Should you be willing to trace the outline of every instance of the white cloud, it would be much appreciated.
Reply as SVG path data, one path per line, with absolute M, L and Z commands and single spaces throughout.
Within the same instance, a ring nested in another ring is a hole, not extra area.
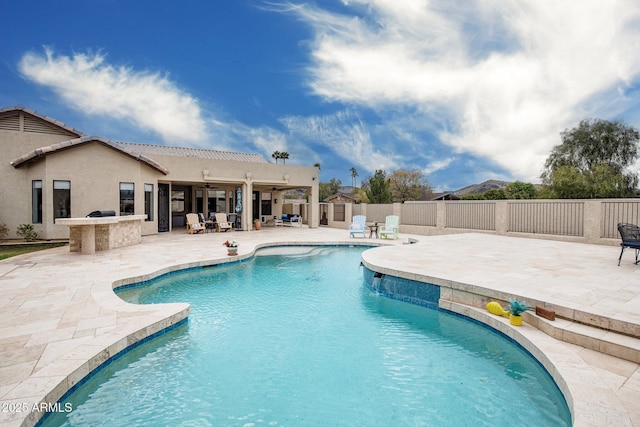
M 559 131 L 576 125 L 584 117 L 611 118 L 623 112 L 624 105 L 629 103 L 619 91 L 640 77 L 640 56 L 631 54 L 640 48 L 640 3 L 634 0 L 583 0 L 579 3 L 550 0 L 481 0 L 460 2 L 447 0 L 345 0 L 343 14 L 332 13 L 310 6 L 298 6 L 291 10 L 316 30 L 311 46 L 310 86 L 313 92 L 329 100 L 365 105 L 378 110 L 390 105 L 411 105 L 424 112 L 424 120 L 429 120 L 431 111 L 445 112 L 454 126 L 440 133 L 440 140 L 457 150 L 489 158 L 509 170 L 519 179 L 535 180 L 552 147 L 560 142 Z
M 272 128 L 265 127 L 261 128 L 247 128 L 245 135 L 247 139 L 251 141 L 258 150 L 264 154 L 266 158 L 271 158 L 271 154 L 276 151 L 285 151 L 289 152 L 285 135 L 283 133 Z
M 52 89 L 73 108 L 87 114 L 96 114 L 130 122 L 139 128 L 156 133 L 167 143 L 173 145 L 197 145 L 205 147 L 215 140 L 215 149 L 232 151 L 255 150 L 269 160 L 274 150 L 289 152 L 293 163 L 300 159 L 308 159 L 315 155 L 304 146 L 289 144 L 284 133 L 269 127 L 251 127 L 226 116 L 222 111 L 204 113 L 195 98 L 180 89 L 166 77 L 159 74 L 110 65 L 103 54 L 75 54 L 71 57 L 54 54 L 53 50 L 45 49 L 44 56 L 31 52 L 25 54 L 19 64 L 21 73 L 28 79 Z M 254 97 L 254 103 L 259 105 L 259 101 Z
M 428 175 L 440 170 L 444 169 L 448 166 L 454 161 L 456 160 L 455 157 L 450 157 L 448 158 L 439 160 L 431 162 L 428 167 L 422 171 L 425 175 L 429 176 Z
M 303 117 L 299 116 L 290 116 L 280 119 L 281 123 L 288 129 L 291 139 L 302 141 L 307 144 L 312 143 L 320 144 L 342 158 L 350 160 L 354 165 L 367 170 L 381 169 L 386 170 L 394 169 L 398 164 L 398 158 L 394 153 L 385 151 L 385 147 L 374 147 L 367 127 L 354 112 L 346 110 L 331 115 Z
M 130 68 L 109 65 L 102 54 L 75 54 L 71 56 L 55 55 L 51 49 L 45 49 L 44 56 L 29 51 L 22 58 L 19 65 L 21 73 L 27 78 L 39 84 L 50 87 L 73 108 L 88 114 L 102 115 L 129 121 L 140 128 L 157 133 L 165 142 L 177 145 L 185 143 L 201 143 L 207 138 L 206 124 L 197 100 L 180 89 L 165 76 L 145 71 L 136 71 Z

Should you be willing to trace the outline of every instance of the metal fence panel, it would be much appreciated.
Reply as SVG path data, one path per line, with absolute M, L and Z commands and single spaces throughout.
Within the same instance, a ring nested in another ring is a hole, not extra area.
M 464 201 L 460 202 L 446 202 L 446 222 L 445 227 L 450 228 L 472 229 L 479 230 L 495 230 L 495 210 L 496 206 L 494 202 L 485 202 Z
M 640 201 L 604 201 L 602 204 L 602 218 L 601 222 L 602 226 L 601 235 L 602 238 L 615 238 L 619 237 L 617 226 L 618 223 L 629 223 L 639 225 L 640 223 Z
M 435 227 L 437 223 L 437 202 L 412 202 L 402 204 L 401 209 L 401 224 L 406 225 L 427 226 L 431 226 Z
M 367 204 L 366 215 L 368 222 L 380 222 L 384 223 L 387 215 L 393 215 L 393 204 Z
M 580 201 L 553 201 L 551 202 L 508 202 L 508 208 L 509 222 L 508 231 L 512 232 L 572 236 L 584 236 L 584 202 Z

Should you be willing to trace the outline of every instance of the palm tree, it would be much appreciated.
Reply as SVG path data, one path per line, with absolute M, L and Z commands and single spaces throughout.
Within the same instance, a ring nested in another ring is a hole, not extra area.
M 272 154 L 272 158 L 274 158 L 276 162 L 276 164 L 278 163 L 278 159 L 282 158 L 281 157 L 281 153 L 278 151 L 274 151 Z
M 283 159 L 283 164 L 285 164 L 287 159 L 289 158 L 289 153 L 287 152 L 281 152 L 280 154 L 280 158 Z
M 356 167 L 351 167 L 350 170 L 352 178 L 352 186 L 355 187 L 356 187 L 356 178 L 358 175 L 357 170 L 354 168 Z

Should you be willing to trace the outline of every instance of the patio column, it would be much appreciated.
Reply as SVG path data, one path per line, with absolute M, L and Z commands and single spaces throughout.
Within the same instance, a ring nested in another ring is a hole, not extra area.
M 311 228 L 317 228 L 320 223 L 320 212 L 319 189 L 319 184 L 318 177 L 314 176 L 312 179 L 312 185 L 308 189 L 309 193 L 308 202 L 308 226 Z
M 243 193 L 242 197 L 243 201 L 242 220 L 242 229 L 245 231 L 250 231 L 253 229 L 252 206 L 252 201 L 253 185 L 251 180 L 247 179 L 243 186 Z

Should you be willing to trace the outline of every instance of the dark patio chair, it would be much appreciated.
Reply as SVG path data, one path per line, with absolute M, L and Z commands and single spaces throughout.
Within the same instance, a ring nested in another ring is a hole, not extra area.
M 621 251 L 618 265 L 620 265 L 621 259 L 624 252 L 625 248 L 630 248 L 635 250 L 635 255 L 636 257 L 635 264 L 638 264 L 639 260 L 640 246 L 640 227 L 636 225 L 624 223 L 619 223 L 617 227 L 622 240 L 621 244 Z
M 204 224 L 205 228 L 205 233 L 212 232 L 213 232 L 215 228 L 214 221 L 210 220 L 206 220 L 204 214 L 199 212 L 198 216 L 201 223 Z

